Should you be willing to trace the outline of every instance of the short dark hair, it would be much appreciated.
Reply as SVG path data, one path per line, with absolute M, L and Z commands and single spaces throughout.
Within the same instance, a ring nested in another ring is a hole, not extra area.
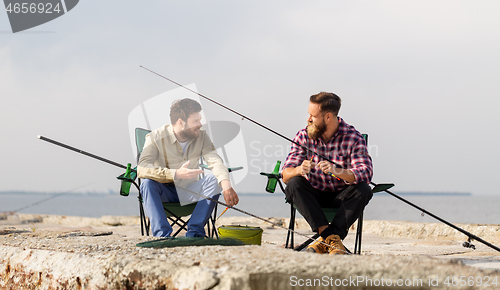
M 341 106 L 341 98 L 335 94 L 333 93 L 323 92 L 310 96 L 310 102 L 316 104 L 320 105 L 320 110 L 322 113 L 331 112 L 335 115 L 337 116 Z
M 196 101 L 192 99 L 186 98 L 185 99 L 177 100 L 173 102 L 171 107 L 170 110 L 170 115 L 171 125 L 175 124 L 179 118 L 186 122 L 189 117 L 192 113 L 200 112 L 202 109 L 201 105 Z

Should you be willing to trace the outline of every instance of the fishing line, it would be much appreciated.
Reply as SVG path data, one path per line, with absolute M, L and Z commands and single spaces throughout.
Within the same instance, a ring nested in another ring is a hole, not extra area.
M 273 133 L 311 153 L 319 157 L 320 157 L 334 165 L 338 168 L 345 168 L 326 157 L 308 148 L 277 132 L 246 116 L 203 95 L 177 82 L 172 80 L 149 69 L 141 65 L 140 67 L 150 72 L 175 84 L 195 94 L 230 111 L 245 119 L 246 119 L 259 126 Z M 473 239 L 478 241 L 489 247 L 490 247 L 500 252 L 500 248 L 487 242 L 476 236 L 446 221 L 427 211 L 407 200 L 388 190 L 389 189 L 382 190 L 413 207 L 414 207 L 436 219 L 466 235 L 469 239 Z M 371 185 L 376 186 L 378 185 L 374 182 L 370 182 Z
M 91 184 L 92 183 L 89 183 L 82 185 L 72 189 L 71 190 L 56 194 L 53 195 L 47 198 L 36 202 L 26 206 L 20 208 L 13 211 L 13 213 L 35 206 L 47 201 L 63 195 L 74 191 L 78 189 L 86 186 Z

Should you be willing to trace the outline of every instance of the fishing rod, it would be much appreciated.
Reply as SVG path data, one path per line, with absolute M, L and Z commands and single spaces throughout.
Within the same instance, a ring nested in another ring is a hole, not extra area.
M 418 206 L 403 198 L 398 195 L 395 194 L 388 190 L 384 190 L 384 191 L 402 201 L 416 208 L 422 212 L 453 228 L 454 229 L 464 234 L 468 237 L 468 241 L 464 242 L 462 246 L 475 249 L 475 246 L 471 244 L 472 240 L 475 240 L 484 244 L 485 245 L 498 251 L 500 251 L 500 248 L 490 243 L 471 233 L 462 229 L 462 228 L 458 227 L 447 221 Z M 369 183 L 375 186 L 376 184 L 372 182 Z
M 336 163 L 329 158 L 318 153 L 296 142 L 274 130 L 228 107 L 223 105 L 216 101 L 181 84 L 155 72 L 141 65 L 140 67 L 185 89 L 213 103 L 218 105 L 259 126 L 279 136 L 292 143 L 313 154 L 324 159 L 334 165 L 338 168 L 342 168 L 344 167 Z M 482 243 L 487 246 L 495 250 L 500 252 L 500 248 L 458 227 L 435 215 L 420 207 L 392 192 L 385 188 L 384 191 L 409 205 L 414 207 L 434 218 L 440 221 L 458 231 L 466 235 L 469 239 L 468 241 L 463 243 L 464 246 L 473 248 L 474 246 L 470 244 L 472 239 Z M 373 182 L 370 182 L 371 185 L 376 186 L 378 185 Z
M 82 154 L 99 160 L 110 164 L 127 170 L 127 166 L 126 166 L 98 156 L 79 149 L 59 142 L 45 137 L 38 134 L 37 138 L 44 141 L 57 145 L 62 147 Z M 136 171 L 132 169 L 132 171 L 136 172 Z
M 203 195 L 182 187 L 176 185 L 177 188 L 184 190 L 199 197 L 209 200 L 242 213 L 260 220 L 271 224 L 274 226 L 290 231 L 296 234 L 304 237 L 310 240 L 317 241 L 329 247 L 337 249 L 344 252 L 348 254 L 353 254 L 348 251 L 337 248 L 322 241 L 317 240 L 317 238 L 311 237 L 307 235 L 298 232 L 294 230 L 290 229 L 266 219 L 245 211 L 212 198 Z M 126 169 L 128 167 L 118 163 L 102 157 L 89 153 L 79 149 L 39 135 L 38 137 L 39 139 L 62 147 L 85 155 L 99 160 L 118 167 Z M 139 190 L 139 185 L 134 181 L 136 180 L 128 179 L 126 180 L 132 182 Z

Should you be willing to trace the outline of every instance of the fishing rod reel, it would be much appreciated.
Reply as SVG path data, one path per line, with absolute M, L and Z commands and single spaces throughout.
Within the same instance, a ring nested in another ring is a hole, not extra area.
M 470 236 L 468 239 L 469 240 L 462 243 L 463 247 L 468 248 L 473 248 L 471 249 L 476 250 L 475 244 L 474 246 L 472 243 L 473 240 L 472 240 Z

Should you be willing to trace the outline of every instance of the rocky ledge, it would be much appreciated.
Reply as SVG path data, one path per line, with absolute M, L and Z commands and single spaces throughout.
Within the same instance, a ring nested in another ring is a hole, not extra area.
M 36 222 L 29 216 L 19 216 L 19 220 L 8 225 L 4 223 L 0 229 L 0 289 L 329 289 L 337 286 L 368 289 L 392 286 L 400 286 L 411 289 L 429 289 L 437 286 L 441 289 L 496 289 L 500 283 L 500 271 L 469 266 L 463 262 L 466 256 L 470 260 L 487 258 L 492 261 L 500 261 L 500 257 L 496 251 L 480 247 L 475 251 L 461 247 L 458 242 L 438 240 L 445 237 L 438 235 L 429 239 L 414 239 L 407 235 L 403 237 L 384 237 L 393 222 L 366 221 L 362 255 L 333 256 L 294 251 L 282 248 L 286 231 L 262 224 L 264 231 L 262 246 L 216 246 L 159 248 L 139 248 L 135 244 L 153 239 L 140 236 L 139 228 L 130 217 L 113 217 L 113 224 L 97 219 L 83 223 L 75 223 L 82 218 L 74 218 L 73 226 L 69 227 L 63 221 L 73 220 L 72 217 L 39 216 Z M 247 218 L 225 218 L 220 223 L 257 224 L 261 223 Z M 397 228 L 390 232 L 408 232 L 423 225 L 418 223 L 403 223 Z M 345 244 L 352 242 L 353 237 L 349 236 Z M 484 287 L 487 281 L 491 287 Z M 408 224 L 415 224 L 411 229 Z M 301 229 L 306 234 L 308 229 Z

